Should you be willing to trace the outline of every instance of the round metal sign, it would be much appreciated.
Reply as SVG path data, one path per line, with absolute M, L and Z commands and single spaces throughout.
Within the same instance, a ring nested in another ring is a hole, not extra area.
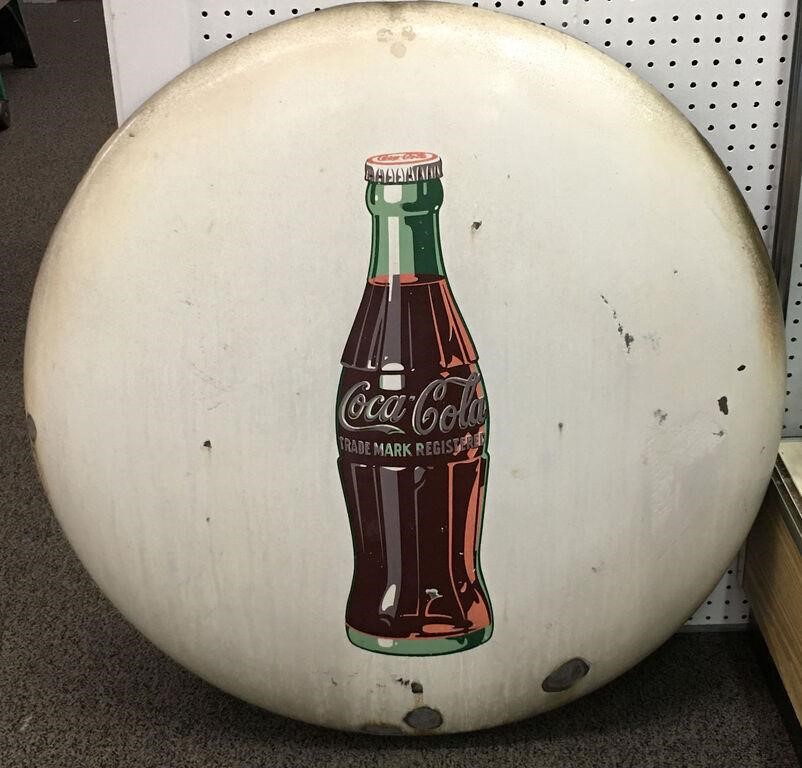
M 739 547 L 759 506 L 778 446 L 784 386 L 783 334 L 776 293 L 760 236 L 724 168 L 688 122 L 648 85 L 587 45 L 520 19 L 439 3 L 347 5 L 270 28 L 209 57 L 162 90 L 112 137 L 77 190 L 51 242 L 33 296 L 25 358 L 26 403 L 40 471 L 55 513 L 93 578 L 130 621 L 170 656 L 221 688 L 278 713 L 332 727 L 384 733 L 445 733 L 492 726 L 563 704 L 613 679 L 666 639 L 706 595 Z

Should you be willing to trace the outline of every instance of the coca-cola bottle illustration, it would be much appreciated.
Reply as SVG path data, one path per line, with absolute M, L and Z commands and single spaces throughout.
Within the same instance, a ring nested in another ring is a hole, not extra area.
M 407 152 L 373 156 L 366 161 L 367 205 L 372 217 L 372 248 L 366 288 L 344 350 L 336 407 L 338 464 L 354 545 L 354 575 L 346 609 L 346 632 L 353 645 L 375 652 L 402 655 L 434 655 L 466 650 L 487 641 L 492 633 L 492 612 L 480 568 L 479 551 L 488 469 L 488 406 L 476 351 L 451 291 L 443 264 L 439 230 L 439 212 L 443 199 L 441 159 L 433 153 Z

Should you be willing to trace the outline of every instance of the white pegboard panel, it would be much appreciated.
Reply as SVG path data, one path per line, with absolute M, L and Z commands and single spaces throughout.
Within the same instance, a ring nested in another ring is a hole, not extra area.
M 767 244 L 771 245 L 781 157 L 785 105 L 795 17 L 796 0 L 673 0 L 486 0 L 463 3 L 498 10 L 556 28 L 590 44 L 621 62 L 656 87 L 686 115 L 724 161 L 748 203 Z M 263 27 L 340 3 L 320 0 L 189 0 L 192 60 L 198 60 L 233 41 Z
M 708 627 L 720 628 L 724 626 L 733 627 L 743 626 L 748 623 L 750 613 L 749 602 L 742 585 L 743 575 L 743 551 L 730 565 L 722 578 L 713 591 L 691 616 L 685 626 L 686 630 L 701 629 Z
M 783 432 L 783 437 L 802 437 L 802 206 L 800 206 L 797 222 L 794 259 L 792 266 L 786 321 L 787 386 Z
M 657 88 L 687 116 L 723 160 L 746 200 L 769 247 L 772 242 L 796 8 L 794 0 L 513 0 L 461 0 L 465 3 L 509 13 L 558 29 L 592 45 L 624 64 Z M 221 0 L 104 0 L 108 27 L 119 119 L 124 119 L 152 93 L 190 64 L 258 29 L 339 3 L 326 0 Z M 714 591 L 688 621 L 687 628 L 746 624 L 749 605 L 740 585 L 739 560 L 734 561 Z M 786 423 L 785 432 L 802 435 L 802 387 L 791 383 L 802 379 L 792 347 L 802 335 L 802 263 L 794 265 L 791 304 L 789 308 L 789 394 L 797 396 L 800 416 Z M 158 45 L 151 45 L 147 56 L 142 55 L 143 41 L 152 39 L 154 29 L 158 31 Z
M 640 0 L 484 0 L 471 5 L 493 8 L 561 30 L 602 50 L 654 85 L 682 111 L 721 157 L 744 196 L 769 248 L 772 240 L 783 138 L 785 106 L 796 10 L 795 0 L 690 1 Z M 318 0 L 312 5 L 296 0 L 191 0 L 192 58 L 197 60 L 254 30 L 338 3 Z M 711 595 L 686 623 L 689 628 L 747 624 L 749 603 L 742 589 L 736 559 Z M 794 311 L 788 328 L 798 328 L 802 321 L 802 295 L 792 300 Z M 802 264 L 796 264 L 793 285 L 802 291 Z M 802 434 L 802 415 L 792 426 L 795 434 Z M 789 333 L 789 343 L 797 343 L 796 333 Z M 798 394 L 802 405 L 802 386 Z M 789 364 L 796 358 L 790 353 Z
M 747 201 L 767 245 L 771 245 L 781 158 L 787 84 L 790 63 L 796 4 L 793 0 L 668 2 L 659 0 L 485 0 L 471 5 L 493 8 L 561 30 L 600 49 L 654 85 L 682 111 L 722 158 Z M 300 0 L 191 0 L 192 57 L 195 61 L 257 29 L 338 3 L 315 0 L 312 5 Z M 748 600 L 742 590 L 737 559 L 731 564 L 718 586 L 687 622 L 687 629 L 748 623 Z

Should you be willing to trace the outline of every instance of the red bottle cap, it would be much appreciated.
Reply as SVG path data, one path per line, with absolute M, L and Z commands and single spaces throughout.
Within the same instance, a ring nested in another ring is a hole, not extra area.
M 386 184 L 400 184 L 442 178 L 442 162 L 440 156 L 429 152 L 411 151 L 407 152 L 386 153 L 375 155 L 367 159 L 365 166 L 365 179 L 370 182 Z

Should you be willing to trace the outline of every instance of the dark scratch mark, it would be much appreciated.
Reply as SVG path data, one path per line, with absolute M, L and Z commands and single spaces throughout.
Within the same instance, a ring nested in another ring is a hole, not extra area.
M 482 225 L 482 220 L 478 220 L 473 222 L 471 226 L 474 231 L 478 230 L 480 229 Z
M 724 415 L 728 415 L 729 411 L 728 400 L 726 396 L 722 396 L 722 397 L 718 399 L 718 405 L 720 410 Z
M 630 334 L 626 332 L 624 336 L 624 340 L 628 354 L 630 351 L 631 346 L 634 341 L 634 337 Z
M 211 449 L 212 445 L 210 439 L 209 441 L 208 439 L 204 441 L 203 446 L 204 447 L 208 449 Z
M 743 365 L 738 366 L 737 370 L 740 372 L 744 371 L 746 369 L 746 365 L 742 364 Z
M 564 423 L 562 422 L 558 422 L 558 429 L 561 434 L 564 428 Z
M 661 409 L 658 409 L 653 412 L 654 417 L 657 419 L 658 423 L 662 425 L 666 420 L 669 415 Z
M 627 353 L 630 353 L 632 345 L 635 339 L 633 335 L 625 331 L 623 324 L 619 321 L 617 324 L 617 330 L 619 335 L 623 338 Z M 599 294 L 602 300 L 610 309 L 614 320 L 618 321 L 619 319 L 617 310 L 611 306 L 609 301 L 604 294 Z
M 713 434 L 718 437 L 722 437 L 726 434 L 724 430 L 723 429 Z
M 413 694 L 423 694 L 423 687 L 420 682 L 414 681 L 411 684 L 411 690 Z
M 607 298 L 603 294 L 599 294 L 604 303 L 611 308 L 613 318 L 616 319 L 618 318 L 617 312 L 614 308 L 610 306 L 610 304 Z

